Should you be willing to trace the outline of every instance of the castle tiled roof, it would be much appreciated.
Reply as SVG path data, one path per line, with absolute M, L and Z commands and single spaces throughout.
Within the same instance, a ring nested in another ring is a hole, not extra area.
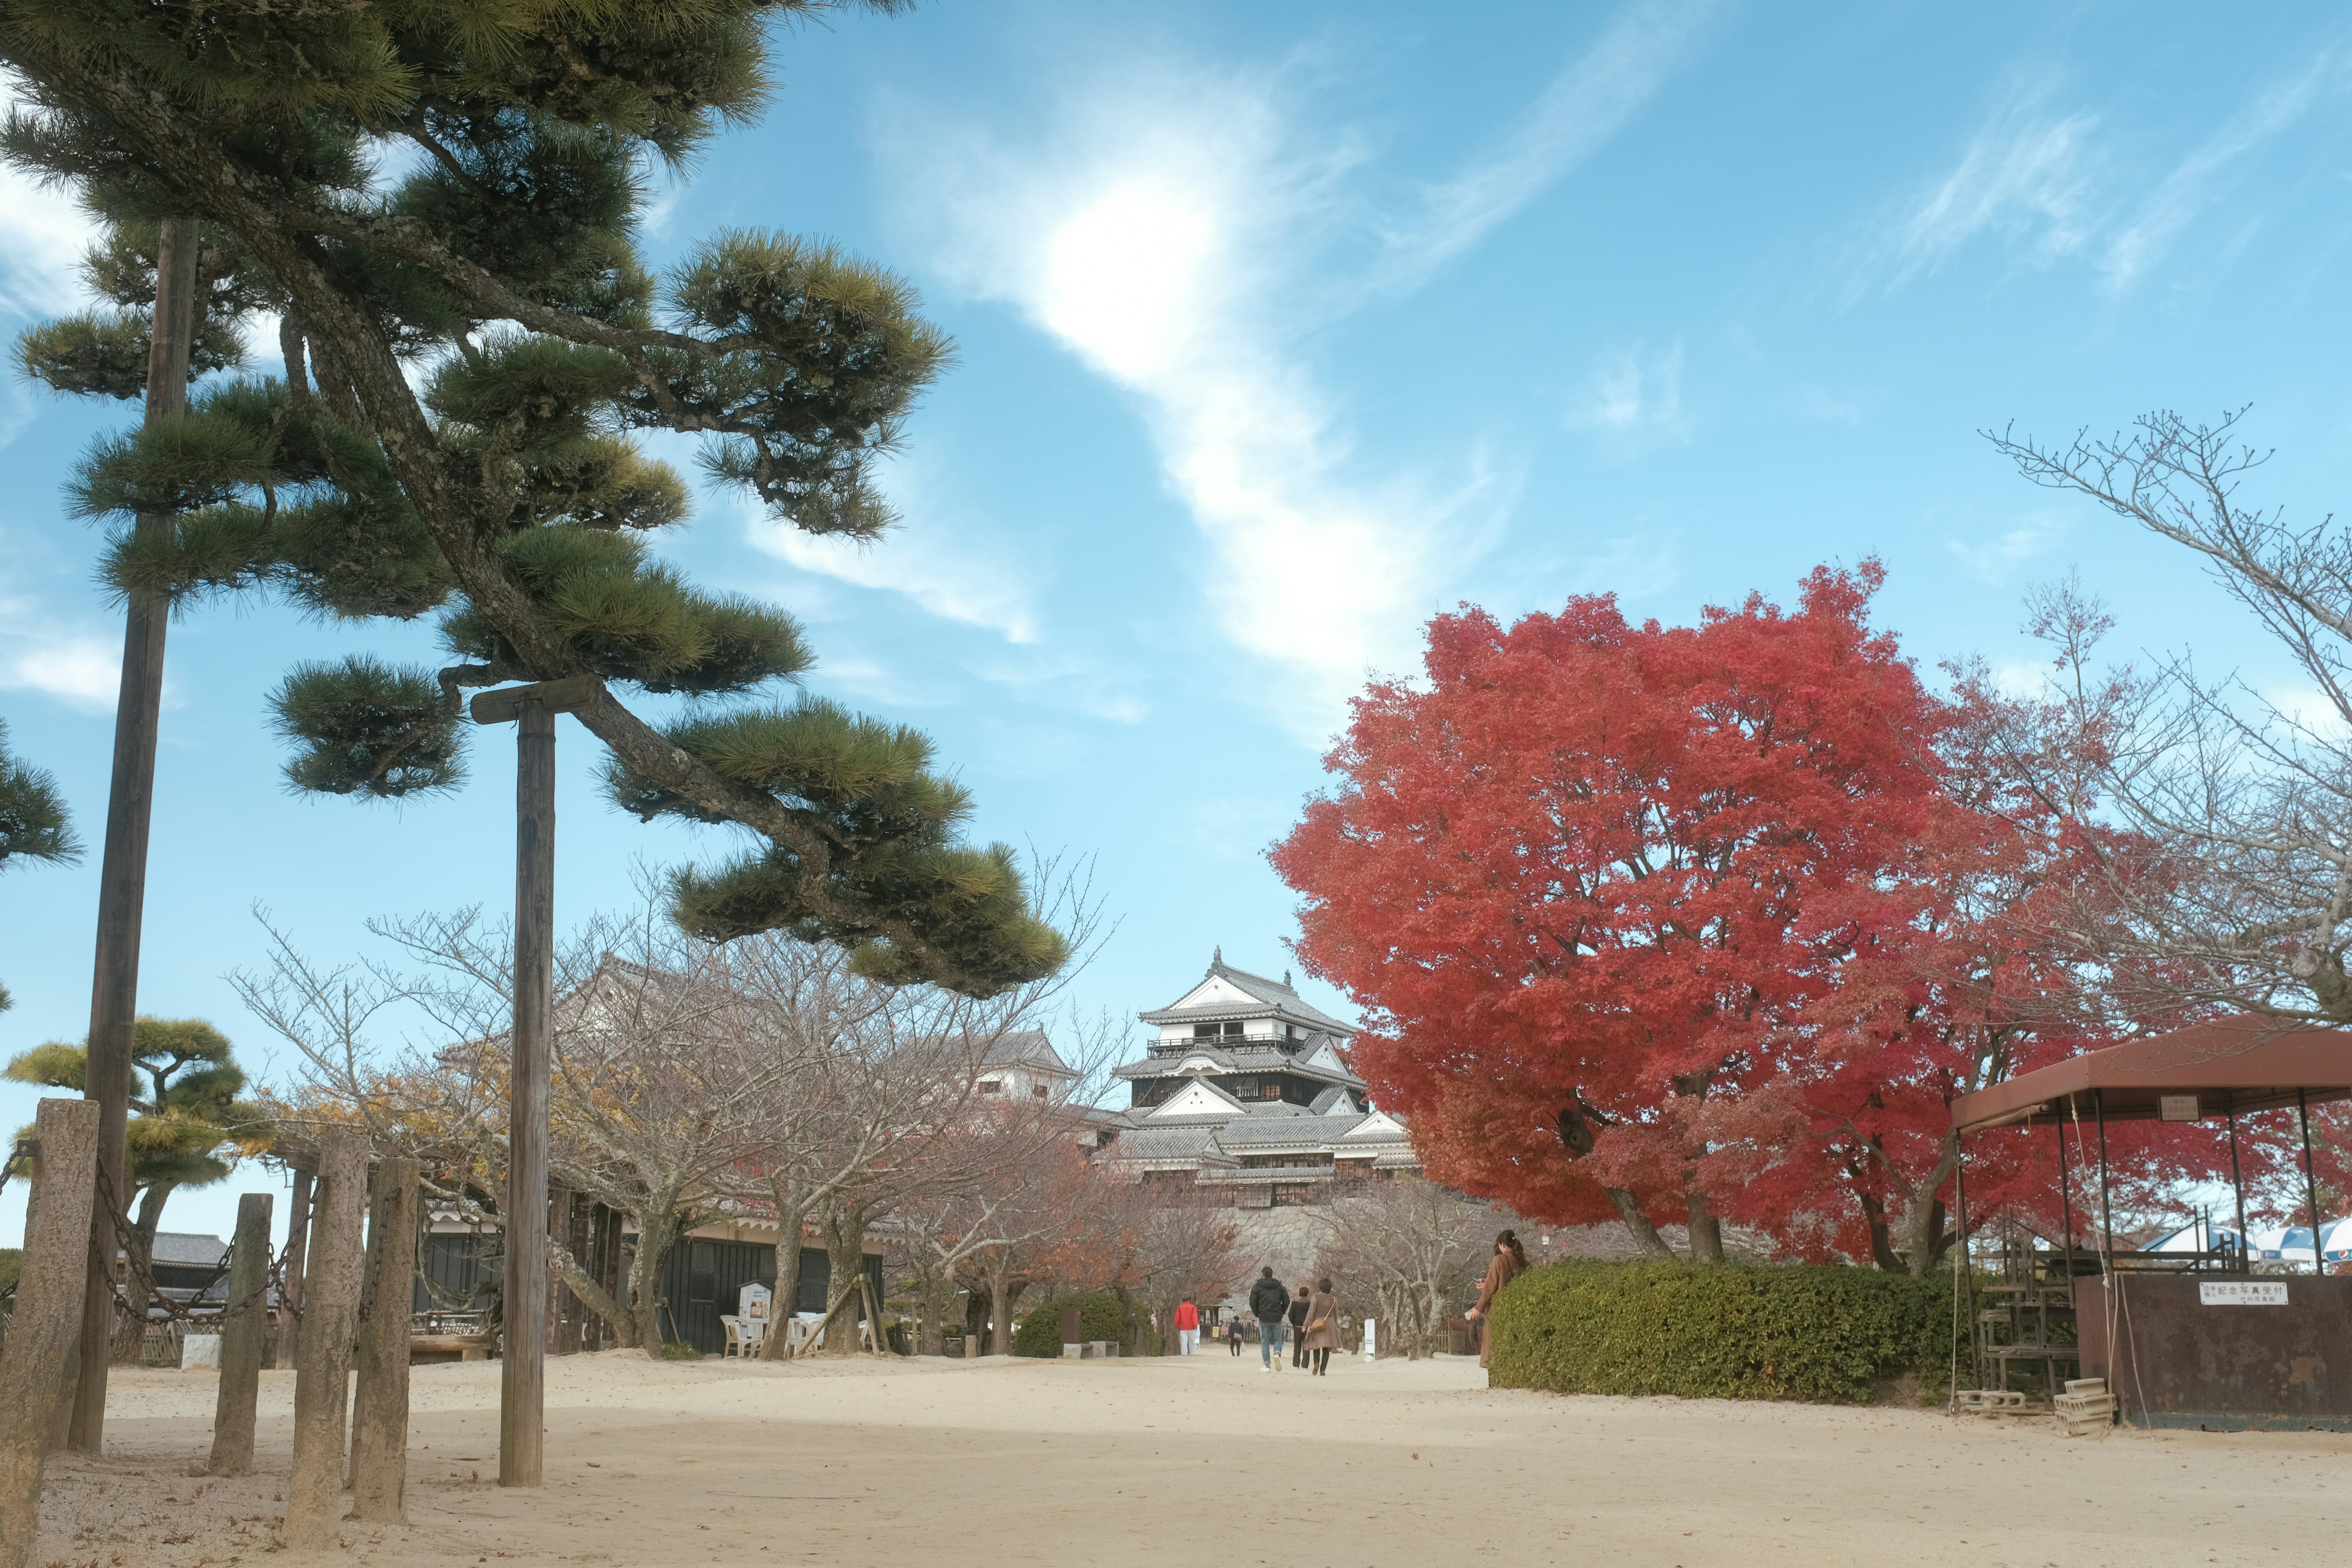
M 1271 1016 L 1278 1019 L 1344 1039 L 1354 1032 L 1354 1026 L 1320 1011 L 1300 998 L 1290 984 L 1225 965 L 1218 951 L 1203 978 L 1221 978 L 1255 1003 L 1224 1002 L 1184 1007 L 1167 1007 L 1139 1015 L 1144 1022 L 1159 1025 L 1176 1025 Z

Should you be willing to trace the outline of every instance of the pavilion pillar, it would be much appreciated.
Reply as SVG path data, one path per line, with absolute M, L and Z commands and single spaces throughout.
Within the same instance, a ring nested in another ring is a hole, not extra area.
M 2297 1088 L 2297 1106 L 2304 1155 L 2304 1163 L 2313 1244 L 2315 1274 L 2324 1278 L 2326 1273 L 2321 1230 L 2322 1221 L 2316 1193 L 2315 1175 L 2309 1122 L 2306 1089 Z

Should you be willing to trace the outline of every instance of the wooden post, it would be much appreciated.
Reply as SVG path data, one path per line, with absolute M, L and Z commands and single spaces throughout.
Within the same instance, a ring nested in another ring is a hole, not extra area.
M 2315 1174 L 2308 1116 L 2307 1091 L 2302 1088 L 2297 1089 L 2297 1106 L 2304 1155 L 2304 1164 L 2313 1245 L 2315 1274 L 2324 1278 L 2326 1274 L 2322 1233 L 2324 1222 L 2316 1194 Z
M 362 1283 L 362 1224 L 366 1196 L 367 1145 L 356 1132 L 336 1131 L 322 1137 L 315 1197 L 314 1240 L 295 1390 L 292 1467 L 288 1485 L 283 1544 L 292 1551 L 320 1551 L 335 1544 L 341 1510 L 347 1385 Z
M 273 1198 L 268 1193 L 248 1193 L 239 1198 L 227 1291 L 230 1309 L 224 1321 L 214 1437 L 206 1472 L 222 1477 L 243 1475 L 252 1468 L 258 1379 L 268 1344 L 267 1293 Z
M 352 1470 L 356 1519 L 397 1523 L 403 1519 L 409 1408 L 410 1327 L 415 1285 L 420 1169 L 414 1158 L 393 1158 L 378 1164 L 369 1225 L 367 1288 L 358 1347 L 359 1373 L 352 1436 Z
M 69 1446 L 93 1455 L 102 1450 L 105 1400 L 114 1330 L 113 1262 L 119 1246 L 114 1221 L 129 1205 L 126 1135 L 142 926 L 166 634 L 171 609 L 169 598 L 133 594 L 128 603 L 101 866 L 84 1094 L 100 1105 L 97 1183 L 109 1194 L 94 1205 Z M 145 419 L 148 426 L 184 412 L 200 240 L 197 219 L 168 216 L 161 221 L 157 257 L 157 293 L 146 379 Z M 133 525 L 142 542 L 172 532 L 169 513 L 141 513 Z
M 96 1101 L 49 1098 L 39 1101 L 36 1123 L 38 1148 L 14 1315 L 5 1356 L 0 1356 L 0 1568 L 25 1568 L 32 1562 L 51 1418 L 61 1395 L 82 1310 L 102 1108 Z
M 553 976 L 554 722 L 556 715 L 596 699 L 603 685 L 593 675 L 575 677 L 482 692 L 470 703 L 473 720 L 484 725 L 519 720 L 516 892 L 514 931 L 514 1010 L 509 1071 L 509 1177 L 502 1302 L 500 1484 L 509 1488 L 542 1485 L 544 1374 L 548 1311 L 548 1158 L 551 1038 Z
M 303 1298 L 303 1278 L 308 1252 L 307 1244 L 310 1220 L 313 1173 L 298 1167 L 293 1170 L 287 1246 L 281 1278 L 281 1318 L 274 1363 L 280 1371 L 296 1367 L 299 1333 L 298 1316 Z

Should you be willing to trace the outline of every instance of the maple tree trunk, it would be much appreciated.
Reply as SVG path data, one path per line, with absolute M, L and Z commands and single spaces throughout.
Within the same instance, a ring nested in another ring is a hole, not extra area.
M 1692 1191 L 1685 1194 L 1688 1230 L 1690 1259 L 1694 1263 L 1721 1264 L 1724 1260 L 1719 1218 L 1711 1213 L 1706 1198 L 1699 1192 Z
M 863 1212 L 849 1205 L 837 1203 L 827 1205 L 819 1223 L 828 1259 L 828 1324 L 824 1342 L 818 1353 L 830 1357 L 855 1356 L 861 1348 L 856 1323 L 859 1283 L 862 1277 Z
M 1857 1193 L 1857 1200 L 1865 1218 L 1870 1237 L 1874 1261 L 1884 1272 L 1905 1272 L 1905 1261 L 1894 1247 L 1884 1206 L 1874 1194 L 1865 1191 Z
M 550 1270 L 577 1300 L 597 1314 L 614 1331 L 615 1348 L 637 1348 L 638 1342 L 638 1321 L 626 1307 L 604 1289 L 563 1244 L 551 1240 L 550 1247 Z
M 662 1269 L 676 1230 L 675 1208 L 649 1205 L 639 1216 L 639 1238 L 627 1282 L 627 1309 L 635 1329 L 636 1343 L 650 1359 L 661 1358 L 663 1341 L 658 1317 L 658 1290 Z
M 1622 1222 L 1644 1257 L 1663 1261 L 1677 1260 L 1647 1215 L 1638 1196 L 1629 1189 L 1602 1184 L 1601 1189 L 1617 1209 Z M 1591 1152 L 1597 1141 L 1585 1108 L 1580 1099 L 1560 1109 L 1556 1120 L 1558 1134 L 1572 1158 L 1580 1159 Z
M 952 1265 L 941 1265 L 919 1272 L 922 1309 L 917 1350 L 919 1355 L 944 1355 L 944 1330 L 946 1318 L 954 1291 Z
M 785 1360 L 791 1355 L 788 1327 L 797 1309 L 806 1205 L 791 1205 L 781 1192 L 773 1194 L 779 1225 L 775 1246 L 770 1327 L 761 1347 L 761 1360 Z
M 1912 1275 L 1925 1277 L 1935 1269 L 1945 1248 L 1945 1210 L 1937 1195 L 1958 1165 L 1958 1142 L 1957 1133 L 1948 1133 L 1937 1164 L 1907 1194 L 1901 1226 L 1903 1258 L 1899 1260 Z

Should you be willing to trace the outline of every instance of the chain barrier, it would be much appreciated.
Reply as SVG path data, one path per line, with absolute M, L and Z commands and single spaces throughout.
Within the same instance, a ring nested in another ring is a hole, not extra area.
M 122 1258 L 146 1298 L 144 1305 L 132 1302 L 116 1274 L 115 1260 L 102 1258 L 93 1231 L 92 1253 L 114 1297 L 116 1308 L 130 1320 L 151 1323 L 153 1310 L 161 1307 L 167 1321 L 191 1324 L 201 1319 L 215 1326 L 260 1304 L 265 1307 L 272 1289 L 281 1287 L 290 1247 L 279 1250 L 268 1263 L 262 1282 L 244 1299 L 214 1306 L 203 1302 L 202 1297 L 226 1278 L 231 1265 L 224 1260 L 184 1303 L 166 1295 L 152 1276 L 151 1262 L 142 1258 L 146 1242 L 127 1221 L 122 1206 L 115 1201 L 109 1178 L 102 1169 L 99 1173 L 97 1196 L 116 1233 Z M 300 1309 L 287 1302 L 283 1289 L 278 1288 L 279 1308 L 299 1324 Z

